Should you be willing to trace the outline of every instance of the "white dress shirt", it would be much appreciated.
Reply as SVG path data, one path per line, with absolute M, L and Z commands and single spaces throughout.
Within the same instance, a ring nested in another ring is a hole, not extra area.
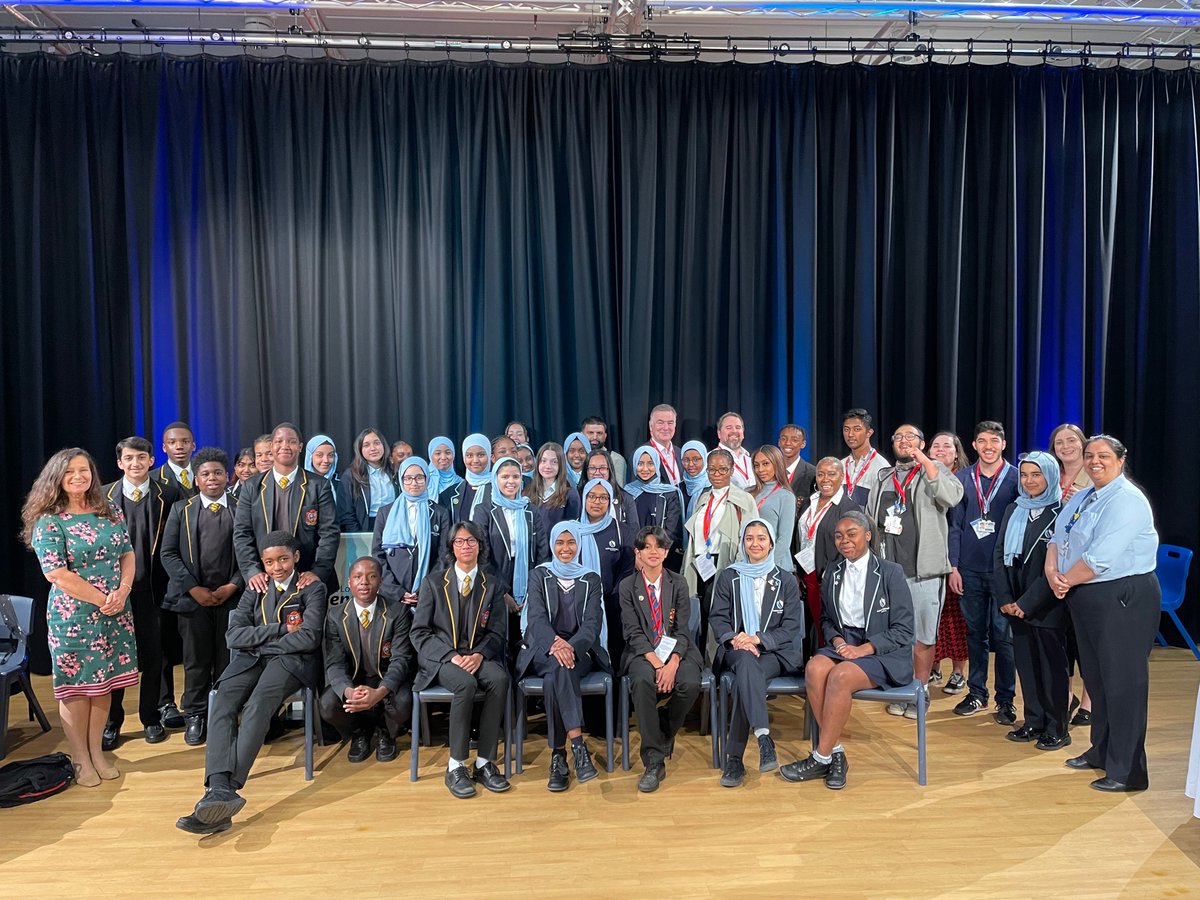
M 871 553 L 865 553 L 856 561 L 847 561 L 844 572 L 844 580 L 838 596 L 838 604 L 843 625 L 859 628 L 865 628 L 864 596 L 866 584 L 866 572 Z

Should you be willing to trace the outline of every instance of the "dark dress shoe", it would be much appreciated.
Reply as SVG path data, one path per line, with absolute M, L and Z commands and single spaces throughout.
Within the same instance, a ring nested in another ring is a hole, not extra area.
M 160 724 L 151 724 L 144 727 L 144 734 L 146 742 L 152 744 L 156 744 L 165 741 L 167 737 L 166 729 Z
M 347 758 L 350 763 L 359 763 L 365 760 L 369 756 L 371 751 L 370 742 L 370 737 L 367 733 L 357 732 L 352 735 Z
M 1070 725 L 1075 726 L 1090 726 L 1092 722 L 1092 715 L 1090 710 L 1080 709 L 1070 721 Z
M 228 830 L 232 825 L 232 819 L 227 819 L 211 824 L 204 823 L 194 815 L 188 815 L 177 819 L 176 827 L 189 833 L 200 835 L 216 834 Z
M 1085 755 L 1069 758 L 1065 762 L 1065 766 L 1078 770 L 1084 770 L 1093 769 L 1098 770 L 1104 767 L 1092 763 Z
M 639 792 L 648 793 L 655 792 L 665 777 L 666 773 L 664 764 L 661 762 L 647 767 L 637 784 L 637 788 Z
M 547 787 L 550 792 L 565 792 L 569 786 L 569 770 L 565 750 L 553 750 L 551 759 Z
M 461 799 L 470 798 L 476 796 L 476 790 L 465 766 L 460 766 L 446 772 L 445 779 L 445 784 L 454 797 Z
M 842 790 L 846 784 L 846 777 L 848 770 L 848 762 L 844 752 L 838 751 L 832 754 L 825 781 L 827 788 L 834 790 Z
M 116 749 L 120 743 L 120 726 L 110 722 L 105 727 L 102 737 L 102 749 L 105 751 L 111 751 Z
M 727 755 L 720 779 L 720 785 L 723 787 L 732 788 L 740 786 L 743 783 L 745 775 L 745 767 L 743 761 L 739 758 Z
M 1037 742 L 1036 747 L 1038 750 L 1051 751 L 1062 749 L 1071 745 L 1072 739 L 1069 734 L 1065 734 L 1059 737 L 1044 736 Z
M 482 766 L 476 765 L 472 776 L 475 782 L 481 784 L 489 791 L 495 793 L 504 793 L 511 789 L 511 784 L 498 770 L 493 762 L 487 761 Z
M 195 807 L 193 815 L 197 820 L 207 825 L 214 825 L 229 820 L 244 808 L 246 801 L 234 789 L 224 787 L 214 788 L 210 787 Z
M 186 744 L 190 746 L 196 746 L 204 744 L 206 740 L 206 720 L 204 716 L 200 715 L 190 715 L 186 717 L 186 728 L 184 738 Z
M 398 752 L 395 740 L 386 729 L 377 729 L 375 737 L 375 756 L 377 761 L 382 762 L 388 762 L 394 760 L 398 754 Z
M 760 759 L 760 764 L 759 768 L 760 772 L 768 772 L 778 768 L 778 763 L 776 749 L 773 739 L 768 734 L 757 737 L 759 749 Z
M 1019 728 L 1007 733 L 1007 739 L 1014 742 L 1029 742 L 1040 741 L 1043 736 L 1043 732 L 1026 725 L 1024 725 Z
M 575 774 L 577 779 L 581 784 L 596 778 L 599 774 L 592 761 L 591 756 L 584 741 L 577 743 L 572 743 L 571 747 L 574 763 Z
M 1147 786 L 1136 786 L 1129 784 L 1116 781 L 1106 777 L 1097 779 L 1090 783 L 1090 787 L 1101 792 L 1117 793 L 1122 792 L 1139 792 L 1147 789 Z
M 159 711 L 161 724 L 166 728 L 176 729 L 185 727 L 185 718 L 174 702 L 170 702 L 160 707 Z
M 779 772 L 784 779 L 793 782 L 798 782 L 827 778 L 832 764 L 819 763 L 811 754 L 802 760 L 780 767 Z

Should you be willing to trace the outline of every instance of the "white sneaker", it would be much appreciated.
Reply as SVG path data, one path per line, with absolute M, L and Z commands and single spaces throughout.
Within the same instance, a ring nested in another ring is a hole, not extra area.
M 906 703 L 901 702 L 887 704 L 885 711 L 889 714 L 894 716 L 901 717 L 905 715 Z

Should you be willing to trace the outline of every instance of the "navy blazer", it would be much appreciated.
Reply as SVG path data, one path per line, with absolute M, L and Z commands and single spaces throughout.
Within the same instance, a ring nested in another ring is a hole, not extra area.
M 1044 573 L 1044 565 L 1049 541 L 1053 536 L 1053 527 L 1062 505 L 1061 501 L 1043 509 L 1037 519 L 1030 521 L 1026 510 L 1020 509 L 1014 501 L 1007 508 L 997 530 L 992 582 L 995 603 L 1000 607 L 1015 602 L 1025 614 L 1024 623 L 1035 627 L 1064 628 L 1068 622 L 1065 602 L 1054 596 Z M 1025 522 L 1021 554 L 1010 567 L 1004 564 L 1004 538 L 1009 521 L 1013 515 L 1024 516 Z
M 596 543 L 600 564 L 600 576 L 606 597 L 616 598 L 620 583 L 635 569 L 635 552 L 633 544 L 636 533 L 613 518 L 605 528 L 592 536 Z
M 531 504 L 536 505 L 541 513 L 543 521 L 548 533 L 557 524 L 562 521 L 577 521 L 581 512 L 581 501 L 579 493 L 571 488 L 566 493 L 564 506 L 550 508 L 531 499 Z
M 340 699 L 344 697 L 346 689 L 365 683 L 366 675 L 363 660 L 368 654 L 374 657 L 376 671 L 380 673 L 380 686 L 386 687 L 393 697 L 409 687 L 414 669 L 414 651 L 410 640 L 411 616 L 407 608 L 379 594 L 376 599 L 375 615 L 381 622 L 379 642 L 374 646 L 364 648 L 356 605 L 352 599 L 332 607 L 325 619 L 324 651 L 326 683 Z
M 552 623 L 564 594 L 556 578 L 548 567 L 539 566 L 530 577 L 528 601 L 528 619 L 522 648 L 517 659 L 515 671 L 518 678 L 527 671 L 535 658 L 547 655 L 557 636 Z M 589 653 L 600 669 L 610 673 L 612 668 L 607 649 L 600 640 L 603 617 L 603 592 L 599 577 L 590 572 L 577 579 L 573 593 L 577 594 L 578 614 L 578 628 L 568 640 L 578 657 Z
M 261 660 L 277 657 L 288 671 L 305 685 L 316 688 L 319 683 L 321 664 L 321 646 L 327 607 L 327 592 L 320 580 L 299 591 L 295 586 L 298 576 L 294 572 L 288 587 L 284 592 L 277 592 L 272 582 L 264 594 L 246 589 L 229 619 L 226 641 L 231 653 L 229 664 L 221 676 L 221 680 L 241 673 L 251 668 Z M 287 616 L 294 611 L 299 612 L 302 620 L 299 629 L 292 633 L 287 630 Z
M 208 501 L 198 495 L 176 502 L 169 514 L 162 542 L 161 559 L 170 581 L 162 606 L 166 609 L 186 614 L 212 607 L 203 607 L 190 596 L 189 591 L 199 585 L 199 559 L 196 553 L 198 528 L 198 515 L 206 509 Z M 231 538 L 230 570 L 225 576 L 225 583 L 233 583 L 238 590 L 221 608 L 233 606 L 246 585 L 232 550 Z M 227 490 L 226 497 L 231 517 L 236 512 L 236 502 Z
M 515 563 L 511 539 L 504 510 L 493 502 L 480 503 L 471 520 L 482 529 L 488 544 L 490 565 L 507 585 L 512 586 Z M 529 582 L 533 581 L 533 571 L 536 566 L 549 559 L 548 535 L 538 508 L 530 504 L 522 512 L 526 519 L 529 554 Z
M 708 626 L 717 645 L 714 670 L 722 670 L 726 652 L 733 652 L 729 642 L 739 633 L 758 634 L 762 640 L 761 651 L 774 653 L 780 657 L 785 671 L 797 672 L 803 667 L 804 609 L 795 575 L 774 565 L 767 575 L 760 622 L 747 624 L 743 620 L 740 597 L 740 573 L 728 567 L 718 575 L 713 591 Z
M 361 487 L 355 483 L 348 468 L 344 473 L 345 477 L 339 479 L 336 495 L 336 511 L 338 528 L 344 532 L 369 532 L 369 485 Z M 401 492 L 400 486 L 393 476 L 392 481 L 398 497 Z
M 898 564 L 881 559 L 873 552 L 869 552 L 864 596 L 865 640 L 871 643 L 893 686 L 908 686 L 913 680 L 912 652 L 914 639 L 914 617 L 911 596 L 902 568 Z M 834 636 L 844 636 L 839 601 L 847 560 L 843 558 L 826 568 L 821 586 L 822 615 L 821 624 L 825 642 L 831 646 Z
M 424 579 L 420 589 L 418 602 L 414 611 L 410 637 L 417 656 L 419 670 L 413 686 L 414 690 L 422 690 L 434 682 L 442 664 L 451 661 L 457 651 L 457 631 L 458 589 L 454 566 L 450 566 Z M 478 652 L 487 660 L 504 664 L 506 655 L 508 614 L 503 599 L 504 586 L 495 575 L 481 566 L 471 592 L 469 611 L 471 626 L 468 653 Z
M 634 501 L 637 510 L 640 526 L 655 525 L 664 529 L 672 541 L 672 550 L 682 553 L 683 539 L 683 512 L 680 493 L 656 493 L 644 491 Z
M 471 520 L 471 508 L 474 502 L 476 490 L 465 480 L 455 486 L 444 491 L 439 495 L 438 502 L 450 512 L 452 524 Z M 480 505 L 485 505 L 488 501 L 490 485 L 485 485 L 478 489 L 484 492 L 484 496 L 480 498 Z
M 378 593 L 397 603 L 402 602 L 404 593 L 411 592 L 418 562 L 416 548 L 406 546 L 384 549 L 382 545 L 382 536 L 395 501 L 382 507 L 376 520 L 372 543 L 372 552 L 383 568 L 383 579 Z M 430 525 L 430 560 L 427 569 L 427 577 L 439 567 L 445 539 L 451 527 L 450 516 L 447 510 L 439 504 L 431 503 L 428 510 Z

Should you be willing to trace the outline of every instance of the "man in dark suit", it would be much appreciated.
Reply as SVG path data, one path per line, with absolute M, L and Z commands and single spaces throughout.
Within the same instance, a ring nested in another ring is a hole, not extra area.
M 238 794 L 265 739 L 271 718 L 287 698 L 306 685 L 316 687 L 320 672 L 320 650 L 328 598 L 323 584 L 313 578 L 306 587 L 300 587 L 299 542 L 289 532 L 276 530 L 265 536 L 260 560 L 267 582 L 263 591 L 247 588 L 230 618 L 227 640 L 232 654 L 216 690 L 206 750 L 205 792 L 192 813 L 177 820 L 178 828 L 196 834 L 209 834 L 227 830 L 246 801 Z
M 671 754 L 675 736 L 700 691 L 701 656 L 693 641 L 688 592 L 685 578 L 662 567 L 672 544 L 664 529 L 647 525 L 636 534 L 634 545 L 639 571 L 623 580 L 618 591 L 625 644 L 620 670 L 630 677 L 630 689 L 641 738 L 640 755 L 646 770 L 638 782 L 639 792 L 655 791 L 665 776 L 665 758 Z
M 507 612 L 502 598 L 507 588 L 487 569 L 487 549 L 482 531 L 470 521 L 452 525 L 446 539 L 445 569 L 423 580 L 413 618 L 411 637 L 420 669 L 412 689 L 420 691 L 434 683 L 453 691 L 449 720 L 451 756 L 445 778 L 448 789 L 457 799 L 475 796 L 474 780 L 495 793 L 507 791 L 510 785 L 493 763 L 508 696 L 509 677 L 505 667 Z M 473 710 L 476 694 L 483 694 L 478 731 L 478 748 L 473 775 L 467 768 Z
M 177 502 L 170 512 L 162 542 L 162 563 L 170 579 L 163 607 L 177 614 L 183 643 L 184 687 L 182 702 L 186 726 L 185 743 L 194 746 L 205 743 L 208 694 L 228 664 L 229 652 L 225 637 L 231 612 L 245 587 L 233 551 L 234 500 L 227 490 L 227 455 L 217 448 L 202 448 L 193 459 L 199 495 Z
M 664 403 L 655 406 L 650 412 L 649 421 L 650 446 L 656 451 L 662 463 L 661 470 L 664 479 L 675 485 L 679 485 L 683 476 L 681 448 L 673 442 L 676 431 L 677 415 L 676 410 L 671 405 Z
M 129 602 L 133 611 L 139 668 L 142 672 L 139 695 L 139 715 L 147 742 L 156 743 L 166 740 L 166 727 L 180 727 L 184 724 L 174 699 L 173 674 L 164 652 L 164 644 L 171 641 L 171 629 L 175 630 L 173 645 L 179 644 L 175 613 L 165 613 L 161 606 L 169 581 L 160 556 L 162 538 L 169 512 L 180 496 L 172 483 L 164 484 L 150 477 L 154 450 L 147 439 L 134 436 L 120 441 L 116 448 L 118 468 L 123 472 L 124 478 L 101 487 L 108 502 L 122 511 L 136 557 L 136 573 Z M 118 745 L 124 717 L 124 688 L 112 691 L 109 717 L 102 739 L 103 748 L 110 751 Z
M 799 425 L 788 423 L 780 429 L 777 440 L 777 445 L 780 450 L 786 465 L 788 484 L 797 498 L 797 507 L 815 491 L 815 466 L 802 458 L 800 454 L 807 444 L 807 435 L 805 429 Z
M 414 655 L 410 640 L 411 614 L 399 601 L 392 601 L 380 594 L 382 567 L 374 557 L 361 557 L 349 568 L 348 585 L 352 602 L 333 607 L 325 622 L 325 669 L 327 686 L 321 697 L 321 716 L 351 741 L 347 759 L 354 764 L 368 758 L 373 735 L 376 760 L 389 762 L 397 756 L 395 739 L 404 729 L 412 710 L 411 683 Z
M 331 488 L 326 478 L 304 471 L 299 462 L 302 443 L 298 428 L 290 423 L 281 423 L 272 433 L 272 466 L 267 471 L 249 478 L 240 493 L 234 528 L 234 549 L 240 569 L 248 587 L 259 592 L 265 591 L 269 579 L 259 562 L 265 536 L 274 530 L 285 530 L 297 539 L 300 554 L 298 579 L 302 590 L 314 580 L 323 581 L 330 597 L 338 592 L 338 583 L 335 568 L 339 539 L 335 505 Z
M 168 460 L 155 471 L 154 477 L 163 484 L 173 483 L 182 498 L 194 497 L 200 491 L 196 483 L 195 465 L 192 461 L 192 456 L 196 448 L 193 433 L 186 422 L 176 421 L 168 425 L 164 430 L 162 440 L 162 449 Z

